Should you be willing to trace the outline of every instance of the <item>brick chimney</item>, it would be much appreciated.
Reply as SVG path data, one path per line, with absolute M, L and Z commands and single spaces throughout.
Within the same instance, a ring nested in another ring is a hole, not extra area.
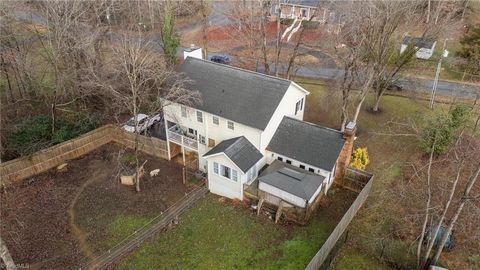
M 349 122 L 346 126 L 343 135 L 346 141 L 341 151 L 338 159 L 336 164 L 335 181 L 341 180 L 343 176 L 346 167 L 349 165 L 353 149 L 353 143 L 355 138 L 355 134 L 357 130 L 357 126 L 355 122 Z
M 183 52 L 184 60 L 189 56 L 194 58 L 203 59 L 203 55 L 202 50 L 200 47 L 195 46 L 195 44 L 191 44 L 189 48 L 185 48 Z

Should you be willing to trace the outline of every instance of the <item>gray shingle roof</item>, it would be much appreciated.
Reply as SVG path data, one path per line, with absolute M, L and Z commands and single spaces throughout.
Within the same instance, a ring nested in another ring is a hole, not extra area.
M 205 157 L 223 152 L 229 159 L 233 162 L 245 173 L 263 157 L 261 153 L 254 146 L 243 136 L 222 141 L 222 142 L 217 145 L 205 154 L 202 156 Z
M 405 36 L 402 42 L 402 44 L 407 45 L 413 40 L 415 46 L 419 48 L 425 48 L 432 49 L 433 46 L 435 42 L 435 40 L 426 38 L 418 37 L 413 38 L 410 36 Z
M 262 130 L 264 130 L 291 83 L 291 81 L 262 74 L 226 65 L 220 64 L 191 57 L 187 57 L 179 70 L 185 73 L 193 82 L 192 89 L 197 90 L 201 93 L 202 103 L 196 106 L 199 109 L 239 123 Z
M 289 117 L 284 117 L 266 149 L 270 151 L 325 170 L 331 171 L 337 160 L 345 142 L 342 133 L 336 130 L 316 125 Z
M 306 200 L 309 200 L 324 181 L 325 177 L 307 172 L 308 171 L 303 170 L 276 160 L 261 174 L 263 175 L 258 178 L 259 182 L 263 182 L 270 185 Z

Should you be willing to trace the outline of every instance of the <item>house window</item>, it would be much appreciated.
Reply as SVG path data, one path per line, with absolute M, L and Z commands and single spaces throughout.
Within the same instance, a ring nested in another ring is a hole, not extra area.
M 309 171 L 314 173 L 316 171 L 312 168 L 307 169 L 309 170 Z
M 277 157 L 278 160 L 283 162 L 283 158 L 279 156 L 280 157 Z
M 187 108 L 185 106 L 181 106 L 181 116 L 185 118 L 187 117 Z
M 199 135 L 199 143 L 205 145 L 206 145 L 206 141 L 205 136 L 201 135 Z
M 191 135 L 196 136 L 197 134 L 197 130 L 191 129 L 193 128 L 188 128 L 188 133 Z
M 292 164 L 292 161 L 287 159 L 286 162 L 288 164 Z
M 236 182 L 238 181 L 238 175 L 236 170 L 232 170 L 232 180 Z
M 218 174 L 219 172 L 219 164 L 216 162 L 213 163 L 214 173 Z
M 234 130 L 234 122 L 228 121 L 227 124 L 229 129 Z
M 228 167 L 221 165 L 220 168 L 220 175 L 221 175 L 226 178 L 231 178 L 231 169 Z
M 295 114 L 296 116 L 297 112 L 302 110 L 303 108 L 303 98 L 297 102 L 295 108 Z
M 298 166 L 302 169 L 305 169 L 305 165 L 300 164 L 300 166 Z
M 198 111 L 196 112 L 197 116 L 197 121 L 201 123 L 203 123 L 203 113 L 200 111 Z
M 215 116 L 214 115 L 212 119 L 213 123 L 213 124 L 218 125 L 219 125 L 219 118 Z

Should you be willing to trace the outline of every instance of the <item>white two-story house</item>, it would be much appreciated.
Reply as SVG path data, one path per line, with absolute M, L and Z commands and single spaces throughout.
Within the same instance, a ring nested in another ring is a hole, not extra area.
M 281 145 L 287 140 L 285 132 L 280 132 L 279 127 L 291 126 L 290 122 L 295 121 L 295 127 L 300 134 L 304 129 L 310 134 L 306 138 L 315 138 L 318 131 L 324 132 L 323 128 L 302 121 L 304 116 L 305 98 L 310 93 L 292 81 L 191 57 L 187 57 L 179 70 L 192 80 L 192 88 L 201 94 L 201 103 L 191 107 L 178 104 L 172 104 L 163 109 L 169 152 L 173 145 L 180 146 L 183 152 L 188 151 L 198 155 L 198 168 L 208 174 L 208 187 L 212 193 L 232 198 L 243 199 L 244 184 L 250 183 L 256 179 L 260 170 L 275 160 L 292 164 L 304 169 L 308 173 L 321 175 L 322 179 L 317 187 L 326 186 L 323 179 L 331 179 L 335 169 L 335 163 L 344 141 L 341 132 L 329 130 L 337 140 L 334 144 L 336 148 L 321 156 L 332 155 L 324 165 L 316 159 L 309 162 L 309 154 L 304 154 L 312 142 L 305 141 L 297 147 L 304 153 L 297 156 L 287 156 L 295 154 L 295 145 L 298 141 L 292 141 L 288 151 L 281 151 Z M 322 149 L 311 149 L 311 156 L 317 156 L 316 151 Z M 312 145 L 322 147 L 333 142 L 325 142 L 324 145 L 317 143 Z

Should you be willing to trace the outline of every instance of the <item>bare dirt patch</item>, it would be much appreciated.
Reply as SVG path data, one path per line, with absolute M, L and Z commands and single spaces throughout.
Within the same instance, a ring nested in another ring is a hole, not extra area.
M 17 185 L 5 188 L 1 194 L 1 233 L 9 248 L 15 261 L 29 266 L 34 269 L 60 269 L 77 268 L 85 264 L 93 256 L 97 256 L 124 237 L 123 233 L 131 233 L 122 227 L 121 233 L 112 233 L 112 223 L 122 217 L 139 217 L 145 220 L 157 215 L 182 198 L 191 189 L 182 183 L 181 166 L 175 163 L 145 155 L 141 155 L 141 161 L 147 159 L 146 173 L 141 182 L 142 191 L 138 194 L 131 186 L 123 186 L 119 183 L 118 168 L 119 152 L 124 150 L 120 145 L 110 144 L 98 149 L 89 154 L 69 162 L 67 172 L 59 172 L 54 169 L 23 181 Z M 154 169 L 160 169 L 159 175 L 151 178 L 148 172 Z

